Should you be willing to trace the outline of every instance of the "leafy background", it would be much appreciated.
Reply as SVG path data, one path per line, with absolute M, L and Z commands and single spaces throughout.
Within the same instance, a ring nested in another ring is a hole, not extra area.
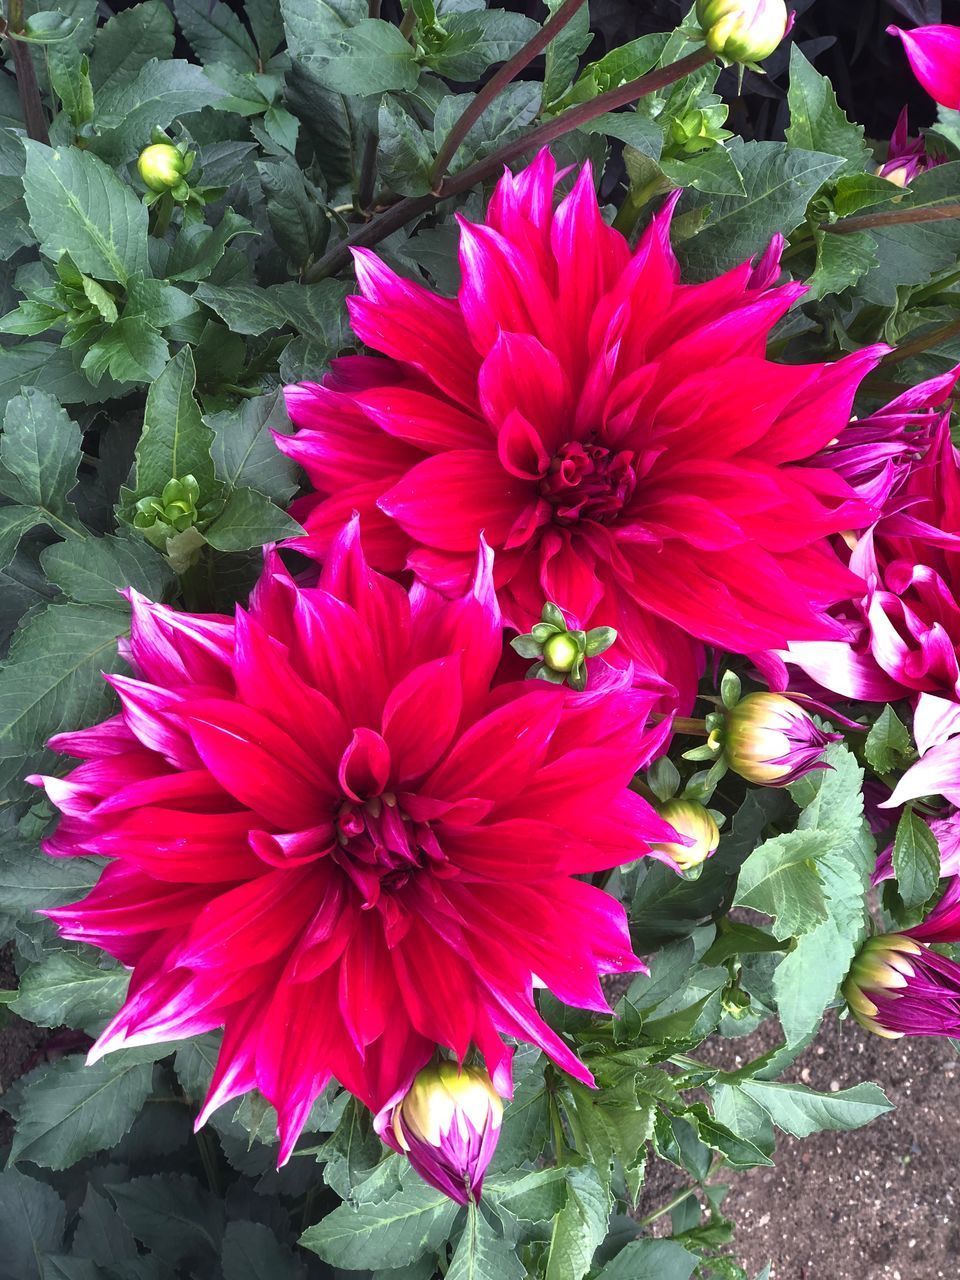
M 778 1136 L 857 1128 L 890 1108 L 876 1084 L 827 1093 L 777 1080 L 815 1036 L 867 924 L 864 892 L 875 849 L 863 820 L 862 779 L 909 759 L 910 735 L 891 712 L 854 751 L 831 747 L 832 772 L 778 794 L 729 789 L 718 800 L 728 818 L 720 851 L 695 882 L 656 866 L 626 868 L 611 887 L 627 903 L 637 945 L 651 956 L 651 973 L 620 993 L 616 1020 L 580 1015 L 544 998 L 543 1015 L 575 1042 L 603 1085 L 596 1095 L 568 1082 L 531 1050 L 519 1054 L 517 1084 L 480 1214 L 468 1218 L 383 1151 L 361 1109 L 335 1090 L 320 1100 L 291 1165 L 275 1172 L 273 1115 L 255 1096 L 223 1111 L 195 1138 L 190 1123 L 216 1055 L 214 1036 L 167 1050 L 125 1050 L 87 1069 L 82 1052 L 124 994 L 126 974 L 89 948 L 61 942 L 36 910 L 80 897 L 99 874 L 95 859 L 54 863 L 37 852 L 52 815 L 23 777 L 61 767 L 43 744 L 52 733 L 107 715 L 111 696 L 99 673 L 122 668 L 115 644 L 129 624 L 122 586 L 202 611 L 230 609 L 254 580 L 265 544 L 298 531 L 284 509 L 301 482 L 270 436 L 289 429 L 278 389 L 354 346 L 343 303 L 352 286 L 342 247 L 348 236 L 375 236 L 406 199 L 378 248 L 397 269 L 447 292 L 456 289 L 454 210 L 481 211 L 480 190 L 468 184 L 437 202 L 430 194 L 434 159 L 490 71 L 535 34 L 544 6 L 461 0 L 368 6 L 367 0 L 146 1 L 112 13 L 92 0 L 26 0 L 22 34 L 0 79 L 0 453 L 0 927 L 16 958 L 6 1003 L 16 1015 L 52 1030 L 53 1049 L 2 1100 L 15 1123 L 0 1188 L 0 1277 L 76 1278 L 376 1276 L 386 1280 L 504 1280 L 672 1280 L 746 1275 L 729 1254 L 719 1170 L 769 1166 Z M 955 203 L 960 179 L 958 118 L 930 111 L 882 34 L 891 6 L 802 3 L 795 43 L 771 58 L 768 78 L 709 69 L 558 140 L 563 159 L 593 159 L 602 197 L 628 231 L 640 229 L 670 184 L 684 185 L 676 238 L 688 279 L 704 279 L 760 251 L 775 232 L 790 237 L 787 265 L 811 290 L 776 332 L 775 352 L 785 360 L 821 359 L 881 338 L 902 346 L 867 385 L 864 407 L 960 359 L 960 221 L 835 228 L 845 218 Z M 450 181 L 563 112 L 688 51 L 676 3 L 597 0 L 486 110 L 452 155 Z M 196 152 L 193 203 L 164 224 L 159 205 L 148 211 L 134 161 L 158 127 Z M 903 97 L 949 161 L 917 180 L 906 196 L 872 174 Z M 667 1240 L 650 1236 L 632 1213 L 651 1150 L 698 1189 Z M 897 839 L 897 918 L 915 918 L 936 888 L 937 865 L 914 829 Z M 704 1064 L 694 1053 L 705 1037 L 739 1035 L 763 1022 L 779 1028 L 774 1048 L 732 1071 Z M 733 138 L 696 154 L 677 147 L 672 124 L 692 109 L 715 107 L 719 90 L 730 101 Z M 26 136 L 11 65 L 33 66 L 49 142 Z M 164 490 L 193 476 L 186 529 L 141 514 L 170 506 Z M 898 0 L 909 20 L 951 18 L 935 0 Z

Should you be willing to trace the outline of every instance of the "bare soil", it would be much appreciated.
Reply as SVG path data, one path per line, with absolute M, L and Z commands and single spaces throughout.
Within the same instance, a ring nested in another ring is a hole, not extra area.
M 856 1024 L 828 1015 L 821 1036 L 784 1076 L 822 1091 L 846 1088 L 866 1079 L 878 1082 L 897 1109 L 863 1129 L 845 1134 L 825 1133 L 800 1141 L 780 1136 L 774 1168 L 758 1168 L 741 1173 L 724 1172 L 722 1180 L 732 1185 L 723 1208 L 739 1227 L 730 1250 L 753 1276 L 771 1262 L 771 1280 L 956 1280 L 960 1275 L 960 1242 L 958 1156 L 960 1149 L 960 1060 L 948 1040 L 927 1038 L 886 1041 L 862 1031 Z M 724 1066 L 742 1065 L 777 1042 L 772 1028 L 762 1027 L 750 1037 L 702 1045 L 696 1056 Z M 638 1215 L 653 1212 L 685 1184 L 674 1166 L 652 1161 Z

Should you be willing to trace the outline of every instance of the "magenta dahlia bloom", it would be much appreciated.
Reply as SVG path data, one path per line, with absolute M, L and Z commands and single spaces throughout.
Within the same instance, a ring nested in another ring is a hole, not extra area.
M 942 106 L 955 110 L 960 109 L 960 27 L 942 24 L 934 24 L 907 30 L 892 25 L 887 28 L 888 34 L 897 36 L 902 40 L 912 71 L 928 94 Z
M 857 587 L 824 535 L 868 523 L 873 516 L 839 474 L 807 460 L 844 431 L 857 386 L 885 349 L 872 347 L 829 365 L 784 366 L 765 359 L 766 338 L 804 287 L 771 284 L 780 272 L 777 252 L 702 285 L 682 285 L 668 236 L 674 199 L 654 220 L 635 251 L 602 219 L 588 165 L 581 170 L 570 193 L 554 208 L 555 164 L 545 150 L 528 169 L 499 181 L 482 225 L 460 218 L 462 286 L 453 300 L 396 275 L 370 251 L 354 253 L 360 294 L 348 300 L 355 333 L 376 355 L 338 359 L 322 382 L 287 387 L 287 404 L 298 433 L 277 438 L 278 447 L 303 465 L 316 491 L 293 508 L 321 557 L 347 512 L 362 511 L 372 562 L 389 573 L 409 568 L 424 582 L 448 593 L 463 589 L 481 530 L 496 553 L 496 582 L 508 625 L 527 632 L 546 598 L 578 618 L 582 628 L 601 623 L 617 628 L 624 652 L 641 669 L 666 677 L 689 703 L 703 664 L 703 642 L 740 653 L 843 633 L 823 609 Z
M 652 697 L 629 688 L 575 694 L 536 681 L 490 687 L 501 653 L 501 626 L 487 553 L 468 594 L 451 602 L 418 585 L 411 593 L 367 568 L 354 522 L 331 543 L 318 587 L 300 587 L 272 554 L 249 606 L 233 619 L 183 614 L 133 594 L 129 659 L 136 675 L 111 677 L 122 711 L 101 725 L 56 737 L 51 745 L 85 761 L 65 778 L 38 778 L 64 816 L 46 851 L 55 856 L 101 854 L 110 859 L 88 898 L 49 912 L 65 937 L 100 946 L 133 970 L 127 1001 L 93 1047 L 93 1058 L 119 1047 L 167 1041 L 225 1026 L 217 1069 L 198 1123 L 224 1102 L 255 1087 L 278 1109 L 281 1161 L 288 1157 L 313 1100 L 332 1076 L 377 1112 L 400 1098 L 439 1045 L 461 1060 L 472 1047 L 484 1058 L 499 1094 L 510 1093 L 510 1036 L 537 1044 L 561 1067 L 589 1084 L 591 1074 L 538 1015 L 532 999 L 533 977 L 571 1005 L 607 1010 L 597 975 L 638 969 L 620 903 L 576 876 L 644 856 L 649 842 L 678 836 L 627 784 L 661 741 L 664 730 L 645 731 Z
M 837 610 L 837 617 L 850 627 L 847 642 L 798 642 L 789 645 L 789 660 L 825 689 L 845 697 L 884 702 L 932 691 L 960 698 L 960 455 L 950 439 L 949 414 L 935 409 L 955 388 L 959 370 L 917 387 L 880 414 L 850 426 L 852 448 L 834 461 L 857 488 L 868 487 L 875 500 L 884 502 L 884 518 L 852 541 L 849 564 L 863 582 L 857 599 Z

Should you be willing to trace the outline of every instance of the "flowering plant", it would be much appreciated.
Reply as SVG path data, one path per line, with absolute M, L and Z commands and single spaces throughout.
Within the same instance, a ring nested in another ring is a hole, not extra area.
M 1 1003 L 35 1029 L 37 1052 L 4 1095 L 10 1161 L 0 1177 L 0 1273 L 20 1277 L 370 1277 L 374 1280 L 754 1280 L 722 1205 L 727 1175 L 774 1164 L 777 1136 L 857 1129 L 891 1110 L 880 1080 L 831 1090 L 793 1066 L 826 1026 L 854 1040 L 960 1033 L 960 456 L 950 434 L 960 329 L 960 30 L 945 26 L 877 31 L 877 55 L 915 75 L 941 107 L 913 136 L 900 101 L 873 143 L 803 52 L 809 28 L 779 0 L 702 0 L 667 32 L 661 9 L 555 0 L 519 13 L 482 0 L 176 1 L 145 0 L 102 21 L 91 4 L 8 1 L 0 32 L 12 65 L 0 74 L 0 290 L 0 564 L 4 653 L 0 674 L 0 929 L 10 957 Z M 676 1194 L 655 1202 L 647 1170 L 670 1166 Z M 784 96 L 786 131 L 768 121 L 770 93 Z

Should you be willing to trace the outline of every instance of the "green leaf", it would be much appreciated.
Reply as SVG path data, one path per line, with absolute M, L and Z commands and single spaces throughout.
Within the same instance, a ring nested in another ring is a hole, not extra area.
M 751 908 L 772 917 L 776 923 L 776 932 L 786 937 L 807 932 L 827 917 L 827 907 L 817 860 L 830 849 L 830 837 L 821 832 L 793 831 L 768 840 L 752 853 L 741 868 L 734 905 Z
M 14 502 L 34 511 L 34 523 L 45 523 L 63 536 L 69 536 L 83 530 L 68 496 L 77 484 L 77 471 L 81 458 L 81 433 L 52 395 L 27 386 L 22 394 L 8 403 L 4 417 L 4 428 L 0 441 L 0 493 Z
M 171 1268 L 185 1258 L 203 1258 L 205 1270 L 198 1270 L 197 1274 L 210 1274 L 219 1255 L 224 1228 L 224 1211 L 220 1199 L 212 1196 L 195 1178 L 180 1174 L 157 1174 L 109 1184 L 107 1188 L 125 1224 L 135 1237 Z
M 128 282 L 123 315 L 124 320 L 143 319 L 158 330 L 185 319 L 197 311 L 197 305 L 191 296 L 179 288 L 163 280 L 134 278 Z
M 585 5 L 580 8 L 559 34 L 551 41 L 546 50 L 543 86 L 543 102 L 549 106 L 564 93 L 577 74 L 580 56 L 586 51 L 592 40 L 590 29 L 589 7 Z M 546 0 L 551 16 L 559 10 L 565 0 Z
M 916 754 L 910 733 L 891 706 L 886 705 L 870 729 L 865 741 L 864 754 L 871 767 L 881 775 L 903 767 L 914 759 Z
M 67 252 L 79 270 L 100 280 L 124 282 L 134 273 L 148 274 L 147 247 L 147 211 L 131 188 L 125 185 L 108 166 L 91 153 L 74 148 L 56 149 L 27 138 L 24 189 L 33 228 L 44 253 L 55 261 Z
M 121 967 L 101 968 L 97 953 L 78 954 L 66 951 L 55 951 L 36 964 L 30 965 L 22 975 L 18 994 L 11 1006 L 18 1015 L 33 1023 L 48 1027 L 65 1025 L 82 1029 L 93 1025 L 118 1008 L 125 996 L 129 980 L 129 973 Z
M 754 1079 L 743 1081 L 739 1088 L 764 1109 L 779 1128 L 799 1139 L 821 1131 L 847 1131 L 859 1128 L 894 1108 L 877 1084 L 865 1082 L 848 1089 L 830 1093 L 819 1093 L 801 1084 L 768 1082 Z
M 65 1169 L 93 1153 L 115 1146 L 128 1130 L 151 1092 L 154 1069 L 153 1064 L 136 1060 L 136 1055 L 120 1051 L 88 1066 L 80 1056 L 61 1059 L 38 1077 L 29 1081 L 22 1092 L 10 1157 L 12 1162 L 24 1159 L 51 1169 Z
M 669 1240 L 653 1239 L 631 1241 L 598 1274 L 596 1280 L 688 1280 L 701 1259 L 697 1255 L 689 1252 L 679 1244 Z
M 9 347 L 0 347 L 0 408 L 6 407 L 9 400 L 28 387 L 42 383 L 43 390 L 64 403 L 91 402 L 117 393 L 119 388 L 102 385 L 98 391 L 93 388 L 87 378 L 75 368 L 71 352 L 48 342 L 28 342 Z
M 105 374 L 118 381 L 148 383 L 159 377 L 170 357 L 168 345 L 156 329 L 141 317 L 120 319 L 105 335 L 90 346 L 80 365 L 93 384 L 97 386 Z
M 310 58 L 316 48 L 331 36 L 335 36 L 367 17 L 368 11 L 367 0 L 279 0 L 290 53 L 295 58 Z
M 7 1280 L 45 1280 L 44 1255 L 58 1252 L 63 1246 L 66 1218 L 64 1203 L 54 1189 L 45 1183 L 25 1176 L 17 1170 L 8 1168 L 0 1174 L 0 1274 Z
M 174 18 L 169 8 L 160 0 L 143 0 L 143 2 L 112 16 L 97 32 L 94 49 L 90 59 L 90 77 L 96 91 L 107 91 L 134 78 L 142 67 L 154 57 L 166 62 L 172 57 L 174 48 Z
M 927 902 L 937 888 L 941 875 L 941 861 L 939 844 L 936 837 L 927 824 L 908 806 L 904 811 L 897 826 L 893 847 L 893 867 L 899 892 L 906 908 L 918 907 Z
M 86 895 L 99 878 L 102 864 L 92 859 L 80 858 L 59 860 L 38 856 L 36 840 L 27 839 L 17 830 L 0 835 L 0 910 L 17 919 L 34 918 L 37 911 L 76 900 Z
M 843 158 L 846 162 L 841 172 L 845 174 L 862 174 L 873 162 L 872 153 L 865 143 L 863 127 L 850 121 L 839 107 L 833 87 L 829 80 L 814 69 L 797 44 L 791 46 L 788 100 L 791 121 L 786 131 L 787 141 L 791 146 L 813 152 L 827 153 Z
M 707 966 L 722 964 L 733 956 L 747 954 L 758 954 L 785 950 L 788 944 L 777 939 L 765 931 L 747 924 L 725 920 L 720 922 L 717 938 L 702 958 L 702 963 Z
M 407 196 L 425 195 L 432 189 L 431 170 L 434 160 L 433 152 L 420 124 L 396 99 L 386 96 L 381 102 L 379 110 L 379 151 L 381 176 L 385 184 L 398 193 Z
M 229 243 L 239 235 L 256 234 L 255 228 L 249 221 L 228 208 L 217 226 L 212 228 L 200 223 L 193 223 L 182 227 L 171 249 L 164 273 L 169 280 L 198 281 L 206 279 L 220 262 Z
M 727 147 L 720 145 L 694 156 L 679 158 L 665 158 L 660 161 L 662 170 L 675 185 L 690 187 L 702 192 L 741 197 L 745 192 L 743 180 Z
M 363 18 L 348 30 L 314 44 L 310 54 L 310 69 L 322 85 L 340 94 L 369 95 L 392 90 L 414 90 L 420 74 L 413 47 L 393 24 L 377 19 Z
M 876 245 L 878 265 L 861 283 L 860 290 L 870 303 L 891 307 L 896 303 L 899 289 L 907 286 L 927 283 L 940 271 L 954 269 L 960 253 L 960 218 L 946 218 L 922 223 L 901 223 L 868 229 Z M 914 179 L 907 191 L 897 199 L 896 210 L 919 209 L 936 209 L 955 204 L 960 176 L 960 160 L 932 168 Z
M 284 507 L 298 488 L 296 465 L 278 450 L 273 438 L 273 433 L 291 434 L 292 428 L 286 413 L 282 392 L 243 401 L 240 408 L 209 415 L 206 420 L 215 434 L 211 450 L 218 478 L 230 488 L 248 487 L 258 491 Z
M 450 163 L 449 172 L 455 173 L 491 153 L 502 144 L 520 135 L 535 118 L 541 103 L 541 87 L 536 81 L 521 81 L 506 86 L 484 111 L 478 121 L 471 127 Z M 434 148 L 437 152 L 450 131 L 459 120 L 466 106 L 473 98 L 473 94 L 450 94 L 441 99 L 434 116 Z
M 773 1156 L 776 1140 L 769 1114 L 762 1106 L 744 1093 L 738 1084 L 719 1084 L 711 1089 L 711 1103 L 715 1118 L 734 1133 L 751 1143 L 766 1155 Z
M 562 1209 L 567 1200 L 567 1188 L 564 1168 L 548 1167 L 530 1172 L 524 1169 L 484 1180 L 484 1203 L 495 1211 L 512 1239 L 525 1234 L 528 1225 L 550 1223 Z
M 290 325 L 305 337 L 321 342 L 334 354 L 353 343 L 344 301 L 351 286 L 335 280 L 325 280 L 313 285 L 279 284 L 263 288 L 251 284 L 222 288 L 205 284 L 198 286 L 195 297 L 213 310 L 236 332 L 255 336 Z
M 832 294 L 839 294 L 854 286 L 878 264 L 875 242 L 867 232 L 860 232 L 841 235 L 816 232 L 817 256 L 816 269 L 807 282 L 812 297 L 822 298 Z
M 716 1117 L 709 1114 L 703 1103 L 696 1103 L 684 1112 L 684 1119 L 693 1125 L 701 1142 L 722 1154 L 732 1168 L 748 1168 L 760 1165 L 773 1166 L 773 1161 L 755 1143 L 730 1129 Z
M 444 25 L 447 35 L 435 50 L 429 50 L 423 62 L 438 74 L 456 81 L 467 82 L 480 78 L 490 65 L 508 60 L 539 31 L 539 25 L 523 15 L 501 10 L 474 10 L 445 16 Z
M 214 432 L 204 423 L 193 393 L 196 381 L 195 367 L 190 346 L 185 346 L 170 362 L 148 392 L 144 416 L 143 431 L 136 450 L 136 482 L 134 491 L 123 490 L 122 495 L 129 504 L 139 498 L 160 493 L 170 479 L 192 475 L 197 479 L 204 502 L 214 498 L 217 485 L 210 451 Z
M 681 206 L 684 211 L 707 210 L 703 229 L 694 237 L 681 243 L 678 251 L 687 271 L 696 279 L 709 278 L 757 254 L 775 233 L 788 234 L 803 222 L 810 199 L 843 165 L 841 158 L 819 152 L 798 150 L 776 142 L 744 142 L 736 137 L 727 144 L 730 155 L 743 180 L 745 194 L 741 196 L 719 196 L 704 192 L 688 191 Z
M 153 58 L 141 67 L 134 79 L 115 83 L 97 97 L 97 121 L 101 132 L 89 144 L 104 161 L 117 166 L 135 157 L 150 140 L 154 128 L 166 129 L 177 119 L 218 102 L 226 95 L 199 67 L 180 59 L 160 60 Z
M 225 4 L 215 0 L 174 0 L 174 8 L 178 22 L 199 60 L 203 63 L 217 62 L 234 68 L 242 72 L 260 70 L 256 47 L 237 15 Z
M 176 579 L 165 560 L 155 549 L 138 537 L 124 533 L 95 538 L 73 539 L 46 548 L 41 556 L 41 563 L 48 578 L 72 601 L 117 609 L 126 616 L 129 606 L 120 591 L 130 587 L 155 600 L 161 600 L 175 588 Z
M 437 1251 L 448 1237 L 459 1207 L 446 1196 L 423 1183 L 412 1183 L 383 1203 L 354 1206 L 344 1202 L 300 1236 L 300 1244 L 332 1265 L 355 1269 L 399 1266 L 415 1261 L 425 1251 Z
M 256 164 L 266 199 L 267 216 L 277 244 L 298 267 L 302 267 L 326 245 L 330 224 L 324 213 L 320 194 L 307 180 L 294 159 L 288 158 L 275 161 L 263 161 Z
M 224 1280 L 302 1280 L 303 1274 L 302 1266 L 289 1249 L 281 1245 L 269 1228 L 260 1223 L 245 1221 L 234 1221 L 229 1223 L 224 1234 L 220 1261 Z
M 467 1224 L 460 1238 L 446 1274 L 446 1280 L 525 1280 L 527 1273 L 510 1244 L 496 1235 L 474 1203 L 468 1207 Z
M 639 1192 L 646 1155 L 646 1144 L 652 1136 L 654 1125 L 654 1105 L 648 1102 L 638 1102 L 636 1088 L 632 1079 L 628 1079 L 618 1088 L 598 1092 L 579 1085 L 570 1085 L 576 1111 L 568 1114 L 577 1149 L 584 1157 L 589 1153 L 590 1161 L 605 1187 L 609 1187 L 614 1166 L 618 1164 L 624 1173 L 630 1198 L 634 1200 Z
M 610 1211 L 609 1196 L 601 1184 L 596 1170 L 588 1166 L 566 1168 L 567 1196 L 565 1205 L 555 1218 L 546 1260 L 544 1280 L 582 1280 L 591 1267 L 594 1254 L 606 1235 Z
M 302 527 L 291 517 L 274 504 L 263 493 L 251 488 L 237 488 L 230 493 L 222 511 L 203 532 L 207 542 L 215 549 L 226 552 L 239 551 L 298 536 L 303 533 Z
M 88 1185 L 73 1240 L 73 1252 L 83 1257 L 92 1259 L 96 1264 L 108 1267 L 115 1263 L 121 1264 L 138 1258 L 138 1250 L 134 1238 L 120 1218 L 116 1210 L 104 1196 Z M 132 1273 L 129 1280 L 136 1280 Z

